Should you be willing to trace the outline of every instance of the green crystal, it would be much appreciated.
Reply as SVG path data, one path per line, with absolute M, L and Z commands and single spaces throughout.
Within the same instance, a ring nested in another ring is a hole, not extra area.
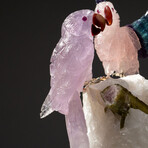
M 105 103 L 106 103 L 105 112 L 109 109 L 110 110 L 116 115 L 119 115 L 121 117 L 120 124 L 120 128 L 123 128 L 124 126 L 125 120 L 128 113 L 130 109 L 130 108 L 137 109 L 138 109 L 147 114 L 148 114 L 148 105 L 147 105 L 136 97 L 129 91 L 125 88 L 118 84 L 116 84 L 111 86 L 110 86 L 104 89 L 101 93 L 101 95 Z

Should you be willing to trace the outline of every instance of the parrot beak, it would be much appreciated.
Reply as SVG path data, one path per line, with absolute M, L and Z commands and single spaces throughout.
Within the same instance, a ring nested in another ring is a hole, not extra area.
M 103 16 L 102 16 L 99 14 L 95 13 L 93 16 L 93 20 L 92 29 L 91 27 L 92 34 L 93 36 L 97 35 L 102 31 L 103 31 L 105 27 L 106 21 Z
M 109 27 L 111 25 L 113 21 L 112 14 L 111 10 L 109 6 L 106 6 L 104 10 L 106 22 Z
M 104 10 L 105 18 L 101 15 L 97 13 L 94 13 L 93 17 L 93 21 L 92 19 L 93 23 L 91 29 L 92 34 L 93 36 L 97 35 L 102 31 L 104 31 L 106 23 L 108 26 L 112 25 L 113 19 L 111 9 L 110 10 L 109 6 L 106 6 Z

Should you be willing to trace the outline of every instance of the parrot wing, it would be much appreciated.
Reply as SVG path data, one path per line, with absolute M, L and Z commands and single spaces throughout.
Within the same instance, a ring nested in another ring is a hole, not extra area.
M 81 10 L 73 13 L 68 16 L 65 20 L 62 26 L 62 36 L 53 52 L 51 59 L 50 70 L 51 80 L 50 82 L 51 88 L 42 106 L 40 115 L 41 117 L 42 118 L 53 112 L 54 110 L 64 114 L 68 114 L 69 104 L 70 100 L 76 91 L 78 92 L 82 91 L 82 90 L 85 80 L 91 78 L 92 74 L 92 64 L 94 55 L 93 38 L 91 34 L 91 28 L 93 11 L 89 10 Z
M 51 59 L 50 69 L 51 79 L 51 88 L 45 100 L 41 109 L 41 117 L 45 117 L 46 116 L 55 110 L 60 112 L 64 114 L 68 114 L 68 108 L 70 99 L 73 95 L 76 90 L 77 92 L 79 88 L 80 89 L 82 90 L 85 80 L 90 76 L 92 72 L 91 71 L 92 63 L 94 55 L 93 42 L 89 39 L 85 42 L 86 41 L 77 43 L 81 39 L 82 41 L 82 36 L 81 38 L 77 37 L 78 38 L 71 38 L 65 42 L 62 38 L 56 47 L 57 48 L 59 48 L 59 45 L 62 44 L 62 48 L 61 50 L 57 49 L 54 50 L 53 55 Z M 91 52 L 88 51 L 90 50 Z
M 148 10 L 145 15 L 144 15 L 139 19 L 132 23 L 133 24 L 127 25 L 130 27 L 134 30 L 138 37 L 141 44 L 141 48 L 138 52 L 139 57 L 144 58 L 148 57 Z

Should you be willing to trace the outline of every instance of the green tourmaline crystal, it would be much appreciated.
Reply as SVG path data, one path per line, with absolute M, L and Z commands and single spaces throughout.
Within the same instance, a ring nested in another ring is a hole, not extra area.
M 106 104 L 105 110 L 106 112 L 109 108 L 115 115 L 117 115 L 121 116 L 120 127 L 121 128 L 125 127 L 124 126 L 125 120 L 128 113 L 130 109 L 130 108 L 137 109 L 138 109 L 147 114 L 148 114 L 148 105 L 147 105 L 129 92 L 127 89 L 118 84 L 114 84 L 116 85 L 112 85 L 104 89 L 101 93 L 101 95 L 103 99 Z

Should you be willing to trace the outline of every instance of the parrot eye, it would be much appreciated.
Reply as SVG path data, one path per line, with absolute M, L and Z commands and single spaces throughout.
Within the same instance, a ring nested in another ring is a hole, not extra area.
M 114 8 L 111 8 L 113 12 L 114 12 Z
M 98 11 L 97 9 L 97 13 L 100 13 L 99 9 Z
M 87 17 L 85 15 L 82 19 L 83 21 L 87 21 Z

